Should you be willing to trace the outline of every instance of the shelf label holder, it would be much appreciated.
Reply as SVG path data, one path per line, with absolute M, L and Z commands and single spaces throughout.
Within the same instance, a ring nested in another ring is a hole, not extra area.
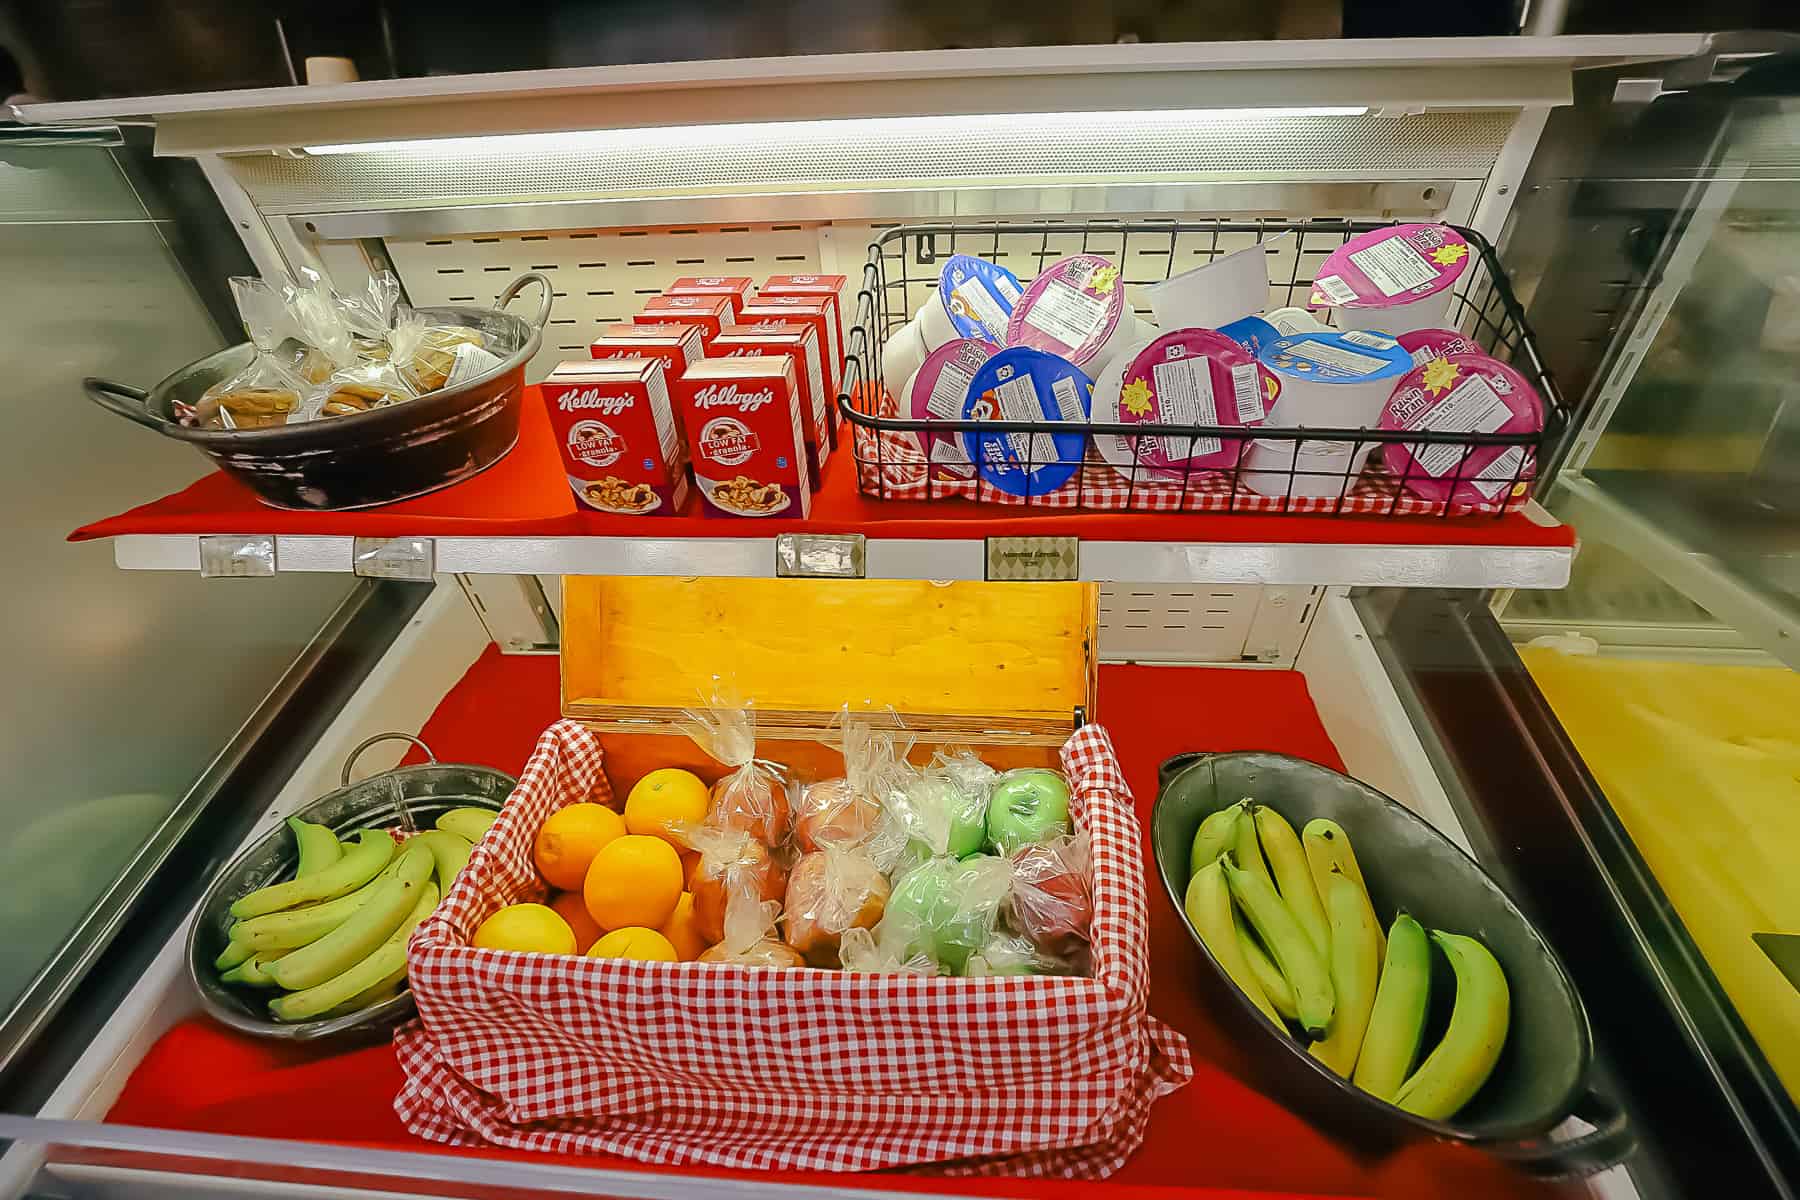
M 358 577 L 431 583 L 435 574 L 435 541 L 428 537 L 370 538 L 354 537 L 352 561 L 354 575 Z
M 862 534 L 842 534 L 788 533 L 778 535 L 775 544 L 775 575 L 779 578 L 866 578 L 866 537 Z
M 198 536 L 199 568 L 202 578 L 258 578 L 273 577 L 277 572 L 276 538 L 272 535 L 251 535 L 217 534 Z
M 985 578 L 991 581 L 1074 581 L 1079 579 L 1079 538 L 1071 536 L 1019 536 L 1015 537 L 989 537 L 985 539 Z

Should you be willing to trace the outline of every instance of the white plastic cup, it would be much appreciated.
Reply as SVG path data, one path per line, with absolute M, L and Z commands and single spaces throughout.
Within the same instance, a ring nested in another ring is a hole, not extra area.
M 1351 429 L 1374 428 L 1395 385 L 1413 367 L 1410 356 L 1395 339 L 1374 332 L 1352 331 L 1301 334 L 1281 339 L 1263 350 L 1258 360 L 1279 380 L 1279 393 L 1265 423 L 1270 426 Z
M 1240 478 L 1245 487 L 1260 494 L 1274 497 L 1335 498 L 1350 491 L 1374 448 L 1375 443 L 1327 440 L 1281 441 L 1254 438 L 1245 454 Z
M 1451 292 L 1447 290 L 1411 303 L 1390 306 L 1383 308 L 1345 306 L 1330 310 L 1339 329 L 1345 331 L 1358 330 L 1380 332 L 1396 337 L 1405 333 L 1444 326 L 1453 296 Z
M 883 379 L 888 392 L 899 402 L 904 393 L 904 386 L 922 366 L 928 351 L 919 329 L 919 319 L 915 317 L 889 335 L 883 345 L 882 354 Z
M 1158 326 L 1164 330 L 1187 328 L 1216 329 L 1249 315 L 1261 312 L 1268 304 L 1269 282 L 1266 258 L 1271 243 L 1259 243 L 1142 289 Z

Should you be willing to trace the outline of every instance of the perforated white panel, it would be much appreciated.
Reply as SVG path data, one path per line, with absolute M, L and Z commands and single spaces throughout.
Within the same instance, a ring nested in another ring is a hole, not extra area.
M 1321 589 L 1305 587 L 1156 586 L 1137 584 L 1102 584 L 1099 593 L 1099 654 L 1107 662 L 1180 663 L 1258 663 L 1292 665 L 1316 609 Z
M 638 230 L 580 230 L 541 234 L 484 235 L 413 240 L 388 239 L 386 247 L 414 305 L 490 306 L 507 283 L 525 271 L 543 271 L 554 283 L 555 301 L 541 349 L 527 368 L 527 380 L 535 383 L 564 359 L 587 357 L 590 340 L 602 325 L 629 321 L 645 300 L 682 275 L 749 275 L 760 281 L 769 275 L 818 271 L 819 231 L 816 225 L 759 225 Z M 535 297 L 529 294 L 514 303 L 516 311 L 529 313 Z

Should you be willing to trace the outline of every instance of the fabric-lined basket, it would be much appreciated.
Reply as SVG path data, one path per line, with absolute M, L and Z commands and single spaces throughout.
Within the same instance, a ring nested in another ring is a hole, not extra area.
M 543 733 L 510 800 L 438 911 L 414 934 L 408 967 L 420 1015 L 396 1036 L 405 1081 L 394 1107 L 413 1133 L 435 1141 L 556 1152 L 613 1154 L 651 1163 L 758 1169 L 867 1170 L 929 1165 L 946 1173 L 1100 1178 L 1117 1169 L 1140 1144 L 1151 1104 L 1193 1075 L 1186 1041 L 1148 1014 L 1147 914 L 1139 830 L 1128 788 L 1104 729 L 1080 729 L 1061 750 L 1076 822 L 1091 833 L 1094 883 L 1093 977 L 950 978 L 597 959 L 474 949 L 468 942 L 479 922 L 504 904 L 542 899 L 546 890 L 531 861 L 535 832 L 550 812 L 583 799 L 611 800 L 599 735 L 568 719 Z

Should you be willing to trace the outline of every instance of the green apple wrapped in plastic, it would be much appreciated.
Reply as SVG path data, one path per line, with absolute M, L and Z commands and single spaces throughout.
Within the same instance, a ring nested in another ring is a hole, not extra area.
M 901 775 L 890 793 L 889 807 L 909 834 L 908 861 L 947 856 L 959 859 L 980 852 L 986 839 L 988 796 L 999 774 L 966 750 L 940 752 L 927 770 Z
M 988 843 L 1000 854 L 1010 855 L 1024 846 L 1043 842 L 1070 833 L 1070 794 L 1067 784 L 1059 773 L 1045 768 L 1024 768 L 1005 772 L 994 782 L 986 808 L 985 822 Z
M 1011 866 L 1005 859 L 980 854 L 963 861 L 936 857 L 911 868 L 895 882 L 882 919 L 869 938 L 853 938 L 854 930 L 844 936 L 841 959 L 847 970 L 888 970 L 909 969 L 905 964 L 929 963 L 939 974 L 963 974 L 971 955 L 987 943 L 997 926 L 1000 908 L 1010 886 Z

